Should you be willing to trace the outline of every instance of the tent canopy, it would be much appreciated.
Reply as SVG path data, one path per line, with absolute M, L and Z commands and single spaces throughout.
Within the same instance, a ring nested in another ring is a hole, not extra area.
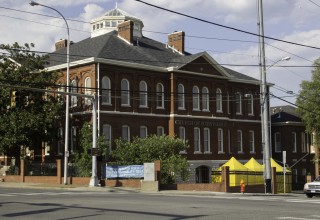
M 258 172 L 263 172 L 264 169 L 262 165 L 259 163 L 252 157 L 246 164 L 244 164 L 245 167 L 253 171 Z
M 249 168 L 246 167 L 233 157 L 229 160 L 229 161 L 222 165 L 223 166 L 229 166 L 229 170 L 232 171 L 251 171 L 247 169 Z

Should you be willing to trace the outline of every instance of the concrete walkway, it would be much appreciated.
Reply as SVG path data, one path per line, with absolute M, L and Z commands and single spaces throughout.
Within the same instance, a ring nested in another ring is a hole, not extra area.
M 139 189 L 127 187 L 119 187 L 97 186 L 93 187 L 82 185 L 70 185 L 56 184 L 34 183 L 30 183 L 8 182 L 0 182 L 0 188 L 21 188 L 25 189 L 29 188 L 38 189 L 63 190 L 84 191 L 88 191 L 88 192 L 92 191 L 111 192 L 120 192 L 143 193 L 153 193 L 173 195 L 200 195 L 204 196 L 221 195 L 227 195 L 242 194 L 240 193 L 227 193 L 223 192 L 201 191 L 187 191 L 171 190 L 149 191 L 143 191 Z M 275 194 L 253 193 L 246 193 L 243 195 L 250 196 L 280 196 L 296 196 L 299 194 L 303 194 L 303 191 L 292 191 L 294 192 L 283 194 Z

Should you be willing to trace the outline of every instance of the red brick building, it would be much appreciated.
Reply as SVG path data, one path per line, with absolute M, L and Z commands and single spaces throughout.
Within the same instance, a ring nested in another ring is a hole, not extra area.
M 142 31 L 144 22 L 115 7 L 104 15 L 92 21 L 92 33 L 91 37 L 70 45 L 70 91 L 74 93 L 97 94 L 99 98 L 97 113 L 98 135 L 104 135 L 111 144 L 110 149 L 114 149 L 114 140 L 120 138 L 131 140 L 133 136 L 145 137 L 152 134 L 163 135 L 175 135 L 189 141 L 190 147 L 184 152 L 180 152 L 189 160 L 194 182 L 209 182 L 210 171 L 228 160 L 233 156 L 240 160 L 246 161 L 252 157 L 262 162 L 260 107 L 259 100 L 260 89 L 259 81 L 245 75 L 221 66 L 206 52 L 191 54 L 185 51 L 185 32 L 175 32 L 168 36 L 168 43 L 164 44 L 143 36 Z M 70 151 L 73 152 L 79 145 L 78 135 L 82 124 L 84 120 L 91 120 L 91 101 L 74 96 L 71 99 L 70 114 L 70 132 L 71 136 Z M 49 71 L 59 71 L 63 72 L 60 83 L 65 85 L 66 61 L 66 42 L 62 41 L 57 44 L 57 50 L 50 55 Z M 57 139 L 57 146 L 51 146 L 50 155 L 62 155 L 64 151 L 63 141 L 64 131 L 63 122 L 58 130 L 61 139 Z

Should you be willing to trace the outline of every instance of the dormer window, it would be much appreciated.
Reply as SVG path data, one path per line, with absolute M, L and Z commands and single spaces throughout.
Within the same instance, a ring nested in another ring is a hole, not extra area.
M 105 21 L 105 27 L 110 27 L 111 25 L 110 26 L 110 21 Z
M 92 28 L 92 30 L 95 30 L 95 25 L 93 25 Z

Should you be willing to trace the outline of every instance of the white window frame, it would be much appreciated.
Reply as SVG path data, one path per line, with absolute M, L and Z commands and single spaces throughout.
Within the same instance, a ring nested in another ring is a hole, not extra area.
M 140 81 L 139 86 L 139 107 L 145 108 L 148 107 L 148 94 L 147 83 L 144 81 Z
M 279 132 L 275 132 L 274 134 L 275 148 L 275 152 L 279 152 L 277 153 L 281 152 L 281 133 Z
M 109 148 L 109 152 L 111 152 L 112 148 L 112 128 L 110 124 L 103 124 L 103 130 L 102 132 L 105 138 L 106 144 L 107 147 Z
M 183 84 L 178 84 L 178 109 L 181 110 L 185 110 L 185 90 Z
M 211 153 L 210 140 L 210 129 L 208 128 L 204 128 L 203 133 L 203 143 L 204 153 Z
M 228 92 L 227 95 L 227 113 L 230 114 L 231 113 L 230 110 L 230 96 Z
M 203 87 L 202 90 L 202 111 L 209 111 L 209 89 L 207 87 Z
M 111 97 L 111 81 L 109 77 L 105 76 L 103 77 L 101 82 L 102 86 L 101 85 L 102 89 L 101 96 L 102 96 L 101 101 L 102 105 L 110 105 L 112 104 Z
M 185 127 L 181 126 L 179 128 L 179 139 L 183 140 L 185 143 L 186 138 L 185 140 Z M 185 154 L 186 152 L 186 150 L 182 150 L 181 152 L 180 150 L 180 154 Z
M 217 88 L 216 91 L 216 112 L 217 112 L 221 113 L 222 111 L 222 92 L 220 88 Z
M 301 151 L 302 153 L 306 153 L 307 151 L 307 146 L 306 137 L 306 133 L 305 132 L 301 132 Z
M 254 112 L 253 105 L 254 107 L 253 102 L 253 95 L 251 94 L 246 94 L 247 102 L 248 111 L 248 115 L 252 116 L 253 114 L 254 116 Z
M 158 137 L 163 136 L 165 135 L 164 128 L 163 126 L 157 126 L 157 136 L 160 136 Z
M 236 92 L 235 95 L 236 110 L 236 114 L 241 115 L 242 113 L 242 105 L 241 94 L 240 92 Z
M 127 125 L 123 125 L 122 128 L 122 136 L 121 134 L 122 140 L 124 140 L 130 142 L 130 127 Z
M 122 79 L 121 82 L 121 106 L 130 106 L 130 84 L 128 80 L 126 79 Z
M 292 132 L 291 134 L 291 138 L 292 150 L 293 153 L 297 153 L 297 137 L 296 132 Z
M 254 132 L 255 131 L 251 130 L 249 132 L 249 149 L 250 153 L 255 153 L 255 141 Z
M 237 147 L 238 153 L 243 153 L 243 141 L 242 130 L 237 130 Z
M 194 130 L 194 153 L 201 153 L 201 142 L 200 133 L 200 129 L 199 127 L 195 127 Z
M 192 100 L 193 110 L 195 111 L 199 111 L 200 109 L 200 94 L 199 87 L 197 86 L 193 86 L 192 91 Z
M 140 138 L 147 138 L 148 134 L 148 131 L 147 126 L 140 126 Z
M 156 88 L 156 93 L 157 101 L 156 99 L 157 105 L 157 109 L 164 109 L 164 87 L 162 83 L 157 83 Z
M 223 144 L 223 130 L 222 128 L 218 128 L 217 132 L 218 148 L 218 153 L 224 153 Z
M 71 93 L 78 93 L 77 86 L 77 80 L 75 79 L 71 81 Z M 77 104 L 78 100 L 78 97 L 76 96 L 71 96 L 71 107 L 76 107 L 78 103 Z
M 91 79 L 90 77 L 86 77 L 85 82 L 85 94 L 88 95 L 92 95 L 92 88 Z M 91 98 L 85 97 L 85 105 L 89 105 L 93 104 L 91 102 Z

